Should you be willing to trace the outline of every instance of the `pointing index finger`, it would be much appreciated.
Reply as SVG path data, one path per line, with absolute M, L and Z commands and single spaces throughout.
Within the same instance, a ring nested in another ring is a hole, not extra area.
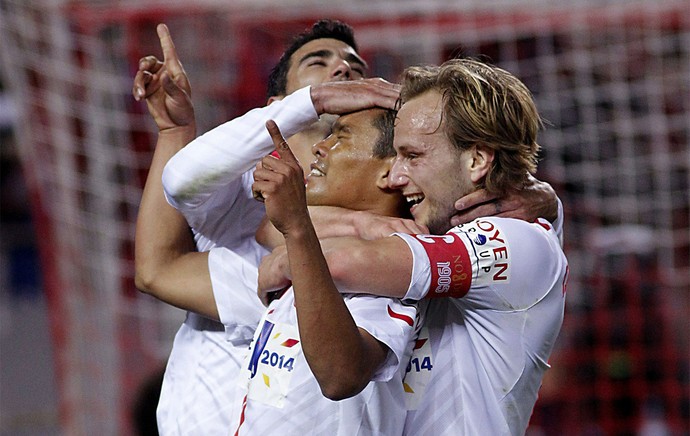
M 281 159 L 284 159 L 289 162 L 296 161 L 296 159 L 279 129 L 276 123 L 272 120 L 268 120 L 266 123 L 266 127 L 273 141 L 275 147 Z
M 169 70 L 176 70 L 179 69 L 179 59 L 177 55 L 176 50 L 167 25 L 162 23 L 157 26 L 157 32 L 163 53 L 163 60 Z M 175 72 L 177 71 L 170 71 Z

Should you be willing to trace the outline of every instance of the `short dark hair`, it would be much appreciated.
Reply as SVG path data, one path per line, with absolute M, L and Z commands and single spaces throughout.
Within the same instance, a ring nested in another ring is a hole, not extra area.
M 297 35 L 285 51 L 276 65 L 272 70 L 268 78 L 267 97 L 282 96 L 286 94 L 287 80 L 287 74 L 290 67 L 290 58 L 297 50 L 309 42 L 317 39 L 332 38 L 343 42 L 351 47 L 356 51 L 358 50 L 354 35 L 354 31 L 351 26 L 338 20 L 322 19 L 313 24 L 311 28 Z
M 394 127 L 397 111 L 388 109 L 383 109 L 372 121 L 372 125 L 379 130 L 379 136 L 372 150 L 373 158 L 382 159 L 395 156 L 396 154 L 393 144 L 394 132 Z

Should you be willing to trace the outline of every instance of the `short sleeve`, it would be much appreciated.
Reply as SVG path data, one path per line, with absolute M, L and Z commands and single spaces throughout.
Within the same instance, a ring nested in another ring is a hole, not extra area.
M 412 348 L 411 344 L 415 338 L 422 319 L 419 303 L 406 304 L 397 299 L 360 294 L 356 295 L 347 295 L 345 301 L 357 326 L 365 330 L 379 341 L 387 346 L 390 351 L 386 359 L 372 377 L 372 381 L 388 381 L 401 370 L 401 365 L 407 365 Z
M 249 344 L 253 338 L 254 332 L 265 310 L 256 293 L 257 288 L 258 272 L 257 267 L 232 251 L 224 248 L 215 248 L 210 250 L 208 264 L 215 298 L 220 320 L 224 324 L 227 335 L 226 339 L 236 345 L 244 343 Z

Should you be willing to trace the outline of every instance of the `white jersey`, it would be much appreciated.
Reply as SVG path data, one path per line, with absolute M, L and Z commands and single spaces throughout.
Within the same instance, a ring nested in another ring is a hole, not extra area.
M 163 435 L 227 435 L 230 429 L 236 427 L 238 390 L 235 382 L 257 325 L 265 309 L 256 295 L 257 268 L 260 260 L 268 252 L 255 241 L 255 231 L 265 215 L 264 205 L 252 198 L 253 169 L 258 161 L 273 150 L 273 143 L 264 126 L 267 119 L 274 119 L 287 137 L 318 120 L 307 87 L 264 108 L 255 109 L 200 136 L 175 155 L 166 165 L 163 175 L 164 191 L 169 202 L 183 213 L 193 231 L 198 251 L 210 251 L 208 264 L 221 324 L 190 312 L 175 338 L 165 373 L 157 413 L 159 432 Z
M 341 401 L 332 401 L 323 396 L 303 354 L 297 324 L 297 315 L 294 305 L 294 295 L 291 288 L 279 299 L 271 303 L 255 336 L 248 359 L 243 368 L 240 382 L 246 394 L 246 405 L 241 411 L 241 423 L 236 435 L 341 435 L 345 436 L 364 435 L 393 435 L 402 433 L 406 414 L 402 378 L 415 342 L 416 331 L 422 320 L 418 310 L 418 304 L 424 306 L 427 302 L 403 304 L 400 300 L 366 295 L 345 295 L 344 299 L 356 323 L 389 348 L 388 357 L 362 392 L 355 396 Z
M 407 235 L 399 234 L 408 244 L 414 255 L 415 271 L 409 295 L 452 296 L 430 300 L 425 323 L 425 335 L 420 335 L 420 340 L 428 338 L 431 348 L 412 357 L 420 362 L 427 358 L 428 365 L 413 367 L 404 381 L 414 388 L 408 394 L 410 407 L 405 428 L 406 435 L 521 435 L 525 433 L 548 360 L 563 321 L 567 264 L 557 235 L 550 224 L 543 220 L 533 223 L 503 218 L 483 218 L 455 228 L 441 236 Z

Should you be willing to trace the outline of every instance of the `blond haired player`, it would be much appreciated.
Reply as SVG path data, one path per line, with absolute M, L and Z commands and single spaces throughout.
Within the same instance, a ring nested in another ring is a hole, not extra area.
M 538 148 L 536 137 L 541 122 L 530 92 L 518 79 L 504 70 L 472 60 L 451 60 L 438 67 L 414 67 L 406 70 L 402 93 L 403 103 L 396 122 L 394 143 L 397 155 L 389 176 L 389 187 L 399 189 L 412 206 L 411 212 L 417 222 L 428 227 L 433 234 L 402 234 L 371 241 L 350 238 L 322 242 L 330 272 L 342 289 L 416 300 L 431 298 L 426 320 L 405 379 L 406 401 L 410 409 L 405 426 L 405 435 L 524 435 L 563 318 L 567 264 L 556 229 L 546 220 L 539 218 L 533 223 L 508 218 L 486 217 L 453 227 L 454 200 L 482 187 L 498 196 L 525 183 L 529 173 L 535 171 Z M 277 249 L 261 263 L 260 287 L 264 293 L 281 287 L 290 279 L 298 293 L 298 283 L 309 296 L 310 286 L 304 279 L 324 268 L 325 261 L 311 231 L 304 231 L 305 215 L 267 207 L 268 215 L 285 236 L 287 248 Z M 326 324 L 343 313 L 336 300 L 318 299 L 322 325 L 311 324 L 313 338 L 301 337 L 305 351 L 309 340 L 318 343 L 338 342 L 343 348 L 338 355 L 357 354 L 356 335 L 352 330 L 328 328 Z M 310 354 L 311 367 L 327 366 L 335 352 Z M 344 380 L 358 369 L 353 367 L 338 376 Z M 301 301 L 309 306 L 310 298 Z

